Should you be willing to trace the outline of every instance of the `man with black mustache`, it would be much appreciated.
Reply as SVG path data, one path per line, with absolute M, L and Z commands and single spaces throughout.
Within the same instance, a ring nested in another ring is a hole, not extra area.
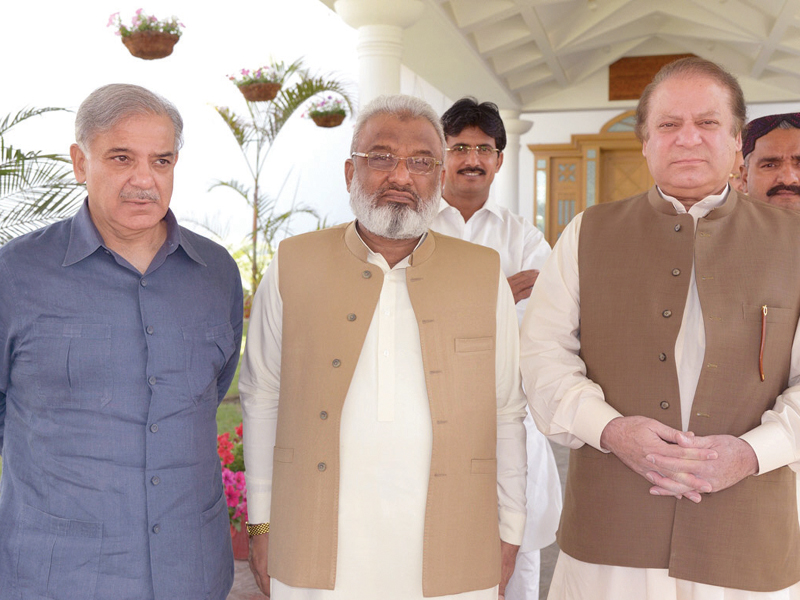
M 478 103 L 474 98 L 466 97 L 459 100 L 443 114 L 441 120 L 447 143 L 443 192 L 437 215 L 431 227 L 435 231 L 495 249 L 500 255 L 501 266 L 513 293 L 520 323 L 536 279 L 551 250 L 540 231 L 529 221 L 501 206 L 489 197 L 492 183 L 503 162 L 503 150 L 506 145 L 505 127 L 496 105 L 489 102 Z M 532 600 L 539 597 L 540 549 L 554 542 L 562 503 L 560 481 L 552 450 L 528 413 L 526 417 L 528 466 L 527 497 L 527 518 L 524 538 L 517 557 L 515 570 L 506 590 L 507 600 Z
M 754 199 L 778 206 L 800 211 L 800 113 L 787 113 L 762 117 L 754 120 L 746 127 L 743 138 L 743 150 L 744 162 L 741 168 L 744 191 Z

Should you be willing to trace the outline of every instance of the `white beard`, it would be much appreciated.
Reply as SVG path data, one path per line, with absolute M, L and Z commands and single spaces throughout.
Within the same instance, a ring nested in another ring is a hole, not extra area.
M 429 229 L 430 225 L 438 213 L 441 190 L 438 184 L 430 198 L 424 199 L 412 192 L 417 206 L 411 206 L 403 204 L 391 204 L 383 206 L 376 206 L 376 202 L 381 190 L 369 196 L 363 189 L 356 173 L 351 183 L 350 202 L 351 209 L 359 224 L 375 235 L 389 239 L 412 239 L 420 237 Z

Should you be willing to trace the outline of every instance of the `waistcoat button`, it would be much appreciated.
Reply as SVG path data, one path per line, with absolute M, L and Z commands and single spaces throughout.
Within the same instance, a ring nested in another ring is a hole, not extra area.
M 666 318 L 667 318 L 671 317 L 672 313 L 672 311 L 668 309 L 662 312 L 662 316 Z
M 674 228 L 675 231 L 678 232 L 680 231 L 682 227 L 681 226 L 680 224 L 676 224 Z
M 337 368 L 341 365 L 341 361 L 338 359 L 334 359 L 332 362 L 332 366 L 335 368 Z
M 362 272 L 362 277 L 366 279 L 367 279 L 371 278 L 372 274 L 371 271 L 367 270 L 366 270 Z
M 328 417 L 328 413 L 325 411 L 321 411 L 319 416 L 321 420 L 326 420 Z
M 664 360 L 665 362 L 667 357 L 665 353 L 660 353 L 659 356 L 659 360 L 663 362 Z
M 680 269 L 675 268 L 675 269 L 672 270 L 672 275 L 675 276 L 679 276 L 681 272 Z
M 320 462 L 317 466 L 319 471 L 321 472 L 326 470 L 326 465 L 324 462 Z
M 351 322 L 356 320 L 356 315 L 352 313 L 351 313 L 347 315 L 347 320 Z
M 660 407 L 665 410 L 669 408 L 670 406 L 669 402 L 665 401 L 663 401 L 660 403 Z

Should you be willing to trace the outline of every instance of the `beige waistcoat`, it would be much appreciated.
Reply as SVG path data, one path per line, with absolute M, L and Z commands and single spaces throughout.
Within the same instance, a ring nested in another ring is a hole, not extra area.
M 583 218 L 579 241 L 581 313 L 581 355 L 587 366 L 587 376 L 602 387 L 607 402 L 624 415 L 643 415 L 681 429 L 681 410 L 674 350 L 687 297 L 694 258 L 697 285 L 705 324 L 706 346 L 704 365 L 692 406 L 689 429 L 698 435 L 721 434 L 741 435 L 759 425 L 762 413 L 773 407 L 776 398 L 788 385 L 791 348 L 800 310 L 800 219 L 797 214 L 756 203 L 731 191 L 726 203 L 698 221 L 695 234 L 691 215 L 676 215 L 674 208 L 653 190 L 641 196 L 588 209 Z M 571 452 L 565 502 L 558 540 L 562 550 L 585 562 L 643 568 L 667 568 L 674 578 L 758 592 L 780 590 L 800 580 L 800 546 L 794 473 L 787 467 L 746 479 L 726 490 L 704 496 L 701 503 L 649 495 L 650 483 L 627 468 L 613 454 L 604 454 L 587 445 Z M 763 304 L 768 306 L 764 367 L 766 381 L 760 381 L 759 362 Z
M 342 409 L 382 287 L 383 271 L 367 261 L 368 252 L 351 224 L 287 239 L 280 245 L 279 278 L 283 307 L 281 380 L 272 495 L 269 574 L 294 587 L 334 589 L 336 577 L 339 467 L 339 428 Z M 500 578 L 496 445 L 495 337 L 499 258 L 496 252 L 431 232 L 412 255 L 406 273 L 408 291 L 418 324 L 433 433 L 432 451 L 423 543 L 423 594 L 428 597 L 494 587 Z

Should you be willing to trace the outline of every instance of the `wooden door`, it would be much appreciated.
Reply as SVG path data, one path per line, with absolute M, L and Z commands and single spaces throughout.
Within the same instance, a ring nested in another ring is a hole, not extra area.
M 648 170 L 646 161 L 640 150 L 613 149 L 601 151 L 600 170 L 600 192 L 597 198 L 598 202 L 609 202 L 623 199 L 645 191 L 653 185 L 653 180 Z

